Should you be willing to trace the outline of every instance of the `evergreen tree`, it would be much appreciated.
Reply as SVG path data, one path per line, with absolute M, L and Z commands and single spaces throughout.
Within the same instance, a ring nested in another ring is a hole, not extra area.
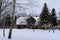
M 51 18 L 52 16 L 51 20 L 52 18 L 52 25 L 55 26 L 57 25 L 57 19 L 55 9 L 53 8 L 51 12 L 52 13 Z
M 46 24 L 50 22 L 50 14 L 46 3 L 45 3 L 41 13 L 40 16 L 40 22 L 43 22 L 41 23 Z

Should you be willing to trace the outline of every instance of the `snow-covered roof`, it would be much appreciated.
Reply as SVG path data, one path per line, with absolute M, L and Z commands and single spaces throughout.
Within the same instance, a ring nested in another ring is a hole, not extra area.
M 16 20 L 16 25 L 26 25 L 27 24 L 26 19 L 29 17 L 21 17 Z
M 16 20 L 16 25 L 26 25 L 27 24 L 26 20 L 30 17 L 21 17 Z M 38 21 L 39 17 L 33 17 L 36 21 L 35 25 L 39 24 L 38 23 Z

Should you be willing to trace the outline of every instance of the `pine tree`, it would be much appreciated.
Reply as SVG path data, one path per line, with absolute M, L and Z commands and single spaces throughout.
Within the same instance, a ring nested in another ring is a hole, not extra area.
M 52 25 L 55 26 L 57 25 L 57 19 L 55 9 L 53 8 L 51 12 L 52 13 L 51 18 L 52 16 L 51 20 L 52 18 Z
M 44 24 L 46 24 L 50 22 L 50 14 L 46 3 L 45 3 L 41 13 L 40 16 L 40 21 Z

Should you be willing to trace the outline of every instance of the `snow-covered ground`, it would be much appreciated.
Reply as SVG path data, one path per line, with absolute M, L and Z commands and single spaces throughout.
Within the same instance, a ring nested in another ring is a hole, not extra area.
M 10 40 L 60 40 L 60 30 L 54 30 L 55 32 L 54 34 L 52 30 L 50 30 L 50 32 L 47 30 L 36 29 L 34 32 L 33 29 L 13 29 L 12 34 L 12 39 Z M 5 29 L 5 37 L 3 37 L 3 29 L 0 29 L 0 40 L 9 40 L 8 37 L 8 35 L 9 29 Z

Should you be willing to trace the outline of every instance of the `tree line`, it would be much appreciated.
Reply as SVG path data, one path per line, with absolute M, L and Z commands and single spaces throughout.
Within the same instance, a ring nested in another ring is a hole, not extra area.
M 47 24 L 46 25 L 49 23 L 53 26 L 51 27 L 56 26 L 57 26 L 57 20 L 56 11 L 54 7 L 51 11 L 50 13 L 46 3 L 44 3 L 44 6 L 40 15 L 40 21 L 42 24 L 41 25 Z
M 46 3 L 45 2 L 39 17 L 39 22 L 38 25 L 36 26 L 36 28 L 41 28 L 45 23 L 46 25 L 51 24 L 53 28 L 53 26 L 57 26 L 58 23 L 57 23 L 57 16 L 56 16 L 56 11 L 55 8 L 52 9 L 50 13 L 48 7 Z M 31 17 L 27 19 L 27 24 L 28 24 L 28 26 L 33 25 L 35 24 L 36 21 L 33 17 Z M 10 16 L 8 16 L 6 18 L 7 21 L 5 21 L 7 26 L 10 26 L 10 19 L 12 18 Z M 9 15 L 9 14 L 6 14 Z M 16 18 L 15 21 L 16 21 Z M 28 27 L 31 28 L 31 27 Z M 1 9 L 1 7 L 0 8 Z M 0 5 L 1 6 L 1 5 Z M 4 20 L 4 19 L 3 20 Z

